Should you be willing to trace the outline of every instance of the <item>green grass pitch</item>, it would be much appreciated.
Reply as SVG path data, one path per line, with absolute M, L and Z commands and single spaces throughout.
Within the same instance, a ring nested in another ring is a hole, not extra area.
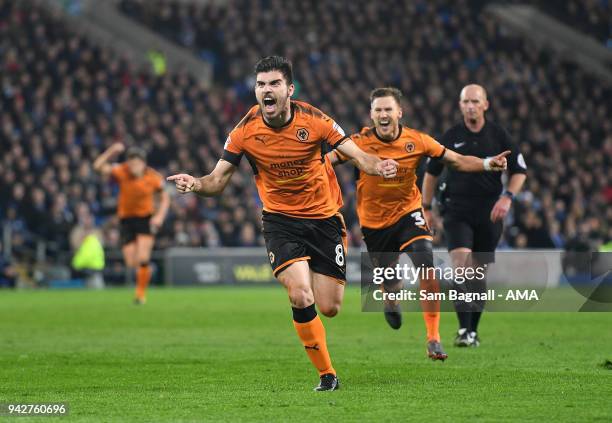
M 482 345 L 479 349 L 456 349 L 451 346 L 456 323 L 454 314 L 443 313 L 441 331 L 450 358 L 444 363 L 429 361 L 425 355 L 424 327 L 420 313 L 404 314 L 404 326 L 398 331 L 389 330 L 381 314 L 360 312 L 358 289 L 348 288 L 342 312 L 334 319 L 324 319 L 332 358 L 343 386 L 338 392 L 312 393 L 318 379 L 294 333 L 289 305 L 283 288 L 273 287 L 181 289 L 152 289 L 146 307 L 131 305 L 131 291 L 122 289 L 102 291 L 42 291 L 0 292 L 0 403 L 67 402 L 71 411 L 66 421 L 325 421 L 558 421 L 612 421 L 612 371 L 602 364 L 612 358 L 612 316 L 608 313 L 489 313 L 484 316 L 481 329 Z M 0 417 L 12 421 L 50 421 L 55 419 Z

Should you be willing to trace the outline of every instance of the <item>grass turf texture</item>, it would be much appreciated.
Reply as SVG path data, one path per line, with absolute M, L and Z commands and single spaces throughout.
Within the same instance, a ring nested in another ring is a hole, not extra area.
M 324 318 L 332 357 L 342 383 L 341 391 L 322 393 L 311 392 L 318 379 L 296 337 L 286 296 L 281 287 L 166 289 L 151 290 L 147 306 L 131 305 L 131 291 L 121 289 L 98 292 L 68 291 L 0 292 L 0 402 L 69 402 L 71 421 L 282 421 L 297 420 L 323 421 L 611 421 L 612 417 L 612 371 L 603 364 L 612 357 L 611 315 L 607 313 L 491 313 L 484 315 L 481 332 L 482 346 L 477 349 L 458 349 L 451 346 L 456 325 L 455 315 L 446 312 L 442 317 L 441 333 L 450 358 L 444 363 L 432 362 L 425 357 L 424 327 L 420 313 L 404 314 L 404 326 L 398 331 L 389 330 L 381 314 L 360 312 L 358 289 L 348 288 L 342 313 L 334 319 Z M 23 422 L 40 418 L 19 418 Z

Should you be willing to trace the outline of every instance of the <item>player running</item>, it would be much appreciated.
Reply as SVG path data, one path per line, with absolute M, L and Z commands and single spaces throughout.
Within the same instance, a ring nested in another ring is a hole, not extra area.
M 340 386 L 327 349 L 325 328 L 316 311 L 315 304 L 324 316 L 333 317 L 338 313 L 343 298 L 345 279 L 346 229 L 339 210 L 342 205 L 340 190 L 333 169 L 323 154 L 325 144 L 337 149 L 353 160 L 364 173 L 392 178 L 396 175 L 397 165 L 393 160 L 382 160 L 359 149 L 333 120 L 311 105 L 290 99 L 294 91 L 291 63 L 283 57 L 271 56 L 261 59 L 255 66 L 255 93 L 257 102 L 229 135 L 225 144 L 223 156 L 210 174 L 200 178 L 185 174 L 172 175 L 166 179 L 175 183 L 179 193 L 194 192 L 203 196 L 214 196 L 222 192 L 244 155 L 251 165 L 259 195 L 263 203 L 263 232 L 270 261 L 274 275 L 287 290 L 293 313 L 294 326 L 307 354 L 319 373 L 320 382 L 315 391 L 335 390 Z
M 359 171 L 357 183 L 357 211 L 365 243 L 375 266 L 393 266 L 401 253 L 407 253 L 415 267 L 426 269 L 433 268 L 432 236 L 423 212 L 420 192 L 416 184 L 416 171 L 419 161 L 425 156 L 441 158 L 449 166 L 465 172 L 500 171 L 506 168 L 506 152 L 485 160 L 472 156 L 464 156 L 445 148 L 428 135 L 400 124 L 402 116 L 401 100 L 402 94 L 397 88 L 376 88 L 370 94 L 372 128 L 366 127 L 360 133 L 351 136 L 355 143 L 366 152 L 395 160 L 399 165 L 396 178 L 388 180 Z M 427 355 L 434 360 L 444 360 L 448 357 L 441 345 L 439 331 L 439 301 L 423 301 L 422 305 L 427 334 Z M 385 306 L 385 318 L 392 329 L 400 329 L 402 322 L 401 310 L 398 302 L 386 301 Z M 430 292 L 440 292 L 437 279 L 423 277 L 420 281 L 421 289 Z M 331 164 L 338 164 L 350 159 L 340 150 L 328 153 Z M 399 292 L 403 281 L 385 282 L 384 286 L 385 292 Z
M 122 251 L 125 265 L 136 272 L 136 286 L 134 303 L 140 305 L 146 303 L 146 290 L 151 278 L 150 258 L 154 243 L 154 235 L 162 225 L 168 210 L 170 201 L 168 193 L 163 190 L 164 181 L 162 176 L 146 164 L 146 153 L 142 148 L 132 147 L 127 150 L 127 161 L 120 164 L 110 164 L 109 160 L 122 153 L 126 149 L 122 143 L 114 143 L 95 160 L 93 166 L 95 170 L 105 176 L 110 176 L 119 184 L 119 194 L 117 211 L 120 221 Z M 155 212 L 155 194 L 160 196 L 158 208 Z

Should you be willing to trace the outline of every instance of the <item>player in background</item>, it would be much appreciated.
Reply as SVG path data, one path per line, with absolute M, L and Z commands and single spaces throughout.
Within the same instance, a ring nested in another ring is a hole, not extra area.
M 508 160 L 509 179 L 506 190 L 502 192 L 503 186 L 500 174 L 469 174 L 460 169 L 453 168 L 449 169 L 446 181 L 444 208 L 444 229 L 452 262 L 455 267 L 483 267 L 486 273 L 487 265 L 495 261 L 495 250 L 503 230 L 503 220 L 511 206 L 513 197 L 520 191 L 526 178 L 526 167 L 525 160 L 506 130 L 492 121 L 485 119 L 485 114 L 489 106 L 486 92 L 483 87 L 473 84 L 464 87 L 460 94 L 459 106 L 464 120 L 450 129 L 441 137 L 441 143 L 448 148 L 452 147 L 461 153 L 484 157 L 491 156 L 507 150 L 511 151 Z M 479 300 L 470 304 L 460 301 L 454 302 L 459 322 L 459 328 L 455 342 L 456 347 L 478 346 L 480 342 L 477 332 L 481 315 L 485 305 L 484 301 Z M 430 160 L 423 184 L 423 202 L 429 224 L 433 226 L 435 217 L 432 212 L 432 201 L 439 177 L 445 164 L 437 160 Z M 473 292 L 486 292 L 486 278 L 481 280 L 472 280 L 459 288 Z
M 437 157 L 450 167 L 466 172 L 500 171 L 506 168 L 506 152 L 485 160 L 472 156 L 464 156 L 442 146 L 430 136 L 401 124 L 402 112 L 401 103 L 402 93 L 397 88 L 375 88 L 370 95 L 372 127 L 366 127 L 360 133 L 351 136 L 355 143 L 366 152 L 395 160 L 399 165 L 396 178 L 385 180 L 379 176 L 357 172 L 357 211 L 365 243 L 375 266 L 394 266 L 401 253 L 407 253 L 416 268 L 433 269 L 432 236 L 422 208 L 420 192 L 416 184 L 416 170 L 421 159 L 425 157 Z M 427 334 L 427 355 L 434 360 L 443 360 L 447 358 L 440 341 L 439 326 L 440 314 L 438 301 L 421 301 Z M 385 301 L 385 318 L 392 329 L 400 329 L 402 322 L 401 310 L 398 301 Z M 439 292 L 439 282 L 425 273 L 420 280 L 420 288 L 429 292 Z M 348 159 L 341 151 L 332 151 L 328 155 L 332 164 L 342 163 Z M 399 292 L 402 286 L 402 280 L 385 282 L 384 287 L 386 292 Z
M 146 164 L 146 152 L 138 147 L 130 147 L 127 151 L 127 161 L 117 164 L 112 164 L 108 162 L 123 152 L 125 148 L 122 143 L 114 143 L 95 160 L 93 166 L 95 170 L 104 176 L 110 176 L 119 184 L 119 194 L 117 212 L 120 222 L 120 226 L 123 258 L 126 267 L 135 271 L 136 277 L 135 304 L 144 304 L 146 300 L 146 290 L 151 278 L 150 258 L 154 243 L 154 235 L 162 225 L 167 213 L 170 202 L 168 193 L 163 190 L 164 181 L 162 176 Z M 155 211 L 155 194 L 159 195 L 158 207 Z
M 223 156 L 209 175 L 198 178 L 185 174 L 172 175 L 166 179 L 175 183 L 180 193 L 192 192 L 204 196 L 213 196 L 221 194 L 244 155 L 251 165 L 259 195 L 263 203 L 263 232 L 270 261 L 274 275 L 287 290 L 292 309 L 294 326 L 307 354 L 319 373 L 320 382 L 315 391 L 335 390 L 340 386 L 328 352 L 325 329 L 315 307 L 325 316 L 332 317 L 338 313 L 343 297 L 345 280 L 346 228 L 338 209 L 342 206 L 339 186 L 332 167 L 323 155 L 325 143 L 353 159 L 364 173 L 394 177 L 398 164 L 390 160 L 384 161 L 359 149 L 333 120 L 311 105 L 291 99 L 294 89 L 291 63 L 283 57 L 272 56 L 261 59 L 255 66 L 255 94 L 257 102 L 229 135 L 225 144 Z

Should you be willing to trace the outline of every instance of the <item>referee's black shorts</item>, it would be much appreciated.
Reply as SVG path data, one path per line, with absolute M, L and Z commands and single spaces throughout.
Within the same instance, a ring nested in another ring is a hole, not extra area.
M 503 223 L 500 221 L 493 223 L 490 218 L 491 211 L 498 198 L 473 199 L 473 200 L 459 202 L 450 198 L 444 217 L 444 229 L 449 251 L 459 248 L 468 248 L 477 254 L 478 260 L 482 264 L 495 262 L 495 251 L 503 230 Z
M 346 264 L 347 234 L 343 218 L 340 214 L 324 219 L 311 219 L 292 217 L 264 211 L 262 216 L 263 226 L 263 233 L 269 258 L 275 277 L 291 264 L 298 261 L 307 260 L 312 271 L 335 278 L 340 283 L 344 284 L 346 280 Z

